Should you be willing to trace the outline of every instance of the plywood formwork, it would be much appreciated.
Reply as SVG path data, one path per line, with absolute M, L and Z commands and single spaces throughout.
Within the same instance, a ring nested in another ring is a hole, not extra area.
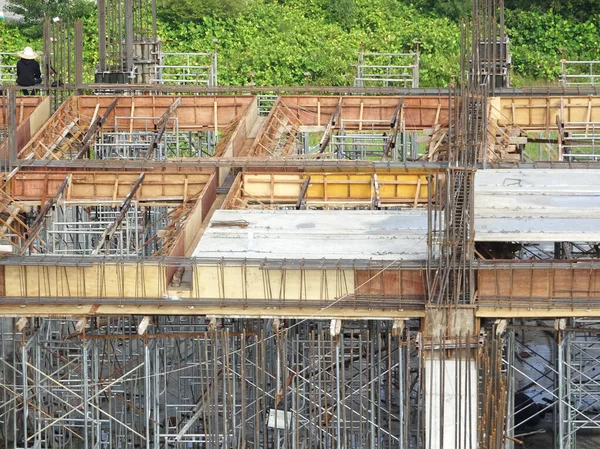
M 32 96 L 28 97 L 16 97 L 16 120 L 17 124 L 16 139 L 17 151 L 23 148 L 44 124 L 50 116 L 50 99 L 47 97 L 41 97 Z M 8 139 L 0 139 L 0 159 L 10 159 L 8 144 Z M 8 123 L 8 117 L 4 116 L 5 112 L 9 109 L 4 105 L 0 104 L 0 127 Z M 3 97 L 0 97 L 0 102 L 1 100 L 8 101 Z
M 157 314 L 173 313 L 171 308 L 188 307 L 188 314 L 201 314 L 221 307 L 221 314 L 231 313 L 250 317 L 267 315 L 270 309 L 292 317 L 295 311 L 305 315 L 304 310 L 325 310 L 335 316 L 354 310 L 370 311 L 369 315 L 376 316 L 375 309 L 392 315 L 404 311 L 420 316 L 424 308 L 426 287 L 424 267 L 392 268 L 375 265 L 371 267 L 333 264 L 320 266 L 307 261 L 305 266 L 286 268 L 285 263 L 278 266 L 248 261 L 241 262 L 164 260 L 128 262 L 89 260 L 80 259 L 75 265 L 58 261 L 51 264 L 49 260 L 36 265 L 23 265 L 5 260 L 1 271 L 5 306 L 27 304 L 72 306 L 95 305 L 102 307 L 153 307 Z M 182 268 L 189 272 L 189 284 L 178 287 L 169 286 L 169 274 L 172 268 Z
M 591 168 L 587 170 L 567 169 L 507 169 L 501 170 L 491 169 L 478 171 L 475 176 L 475 240 L 480 241 L 511 242 L 515 241 L 536 242 L 597 242 L 600 238 L 600 171 Z
M 392 96 L 380 97 L 344 96 L 342 97 L 340 119 L 346 129 L 355 130 L 371 129 L 371 124 L 380 129 L 387 129 L 399 102 L 403 101 L 402 112 L 407 130 L 421 130 L 439 125 L 443 127 L 448 127 L 448 112 L 451 98 L 442 96 L 418 96 L 402 97 Z M 332 96 L 281 96 L 281 104 L 305 126 L 315 127 L 325 127 L 336 109 L 340 97 Z
M 484 316 L 488 314 L 511 316 L 537 316 L 574 316 L 578 312 L 585 316 L 600 316 L 600 269 L 595 262 L 585 262 L 555 261 L 550 263 L 538 261 L 488 261 L 480 263 L 477 273 L 479 313 Z
M 216 197 L 217 173 L 213 170 L 192 169 L 185 171 L 174 169 L 136 172 L 49 171 L 20 171 L 13 175 L 7 184 L 8 190 L 2 194 L 0 229 L 3 244 L 13 246 L 12 250 L 19 254 L 32 253 L 32 261 L 44 254 L 67 254 L 67 259 L 98 254 L 103 247 L 106 255 L 145 255 L 182 257 L 188 255 L 206 217 Z M 118 251 L 110 254 L 109 245 Z
M 116 122 L 117 126 L 122 129 L 132 127 L 136 130 L 145 128 L 145 123 L 140 119 L 127 119 L 131 117 L 160 117 L 178 98 L 182 101 L 173 114 L 178 120 L 180 129 L 199 131 L 204 130 L 215 130 L 222 130 L 226 127 L 235 119 L 245 114 L 251 104 L 255 101 L 255 97 L 251 96 L 183 96 L 179 97 L 171 96 L 144 95 L 140 96 L 120 96 L 114 110 L 105 126 L 107 130 L 114 129 L 114 117 L 124 117 Z M 70 101 L 77 101 L 80 115 L 92 117 L 97 105 L 101 105 L 97 113 L 101 114 L 116 97 L 112 96 L 79 96 Z
M 9 181 L 7 192 L 15 201 L 36 204 L 44 203 L 45 198 L 54 197 L 67 175 L 72 176 L 67 190 L 65 200 L 91 204 L 98 201 L 112 201 L 116 204 L 120 203 L 138 179 L 139 173 L 134 172 L 78 171 L 58 171 L 21 171 L 15 174 Z M 144 203 L 173 203 L 185 201 L 201 192 L 211 177 L 211 171 L 199 169 L 187 169 L 186 171 L 176 170 L 151 170 L 145 171 L 145 178 L 136 196 L 137 200 Z
M 332 133 L 336 130 L 363 132 L 390 132 L 396 135 L 400 122 L 403 129 L 415 131 L 430 130 L 448 126 L 448 118 L 449 98 L 437 97 L 364 97 L 345 96 L 341 97 L 325 96 L 282 96 L 277 99 L 260 133 L 248 154 L 255 157 L 280 158 L 311 158 L 332 157 L 323 151 Z M 295 149 L 296 140 L 302 132 L 316 132 L 325 134 L 322 141 L 323 146 L 317 154 L 297 155 Z
M 302 202 L 306 207 L 339 208 L 365 207 L 372 208 L 385 208 L 403 206 L 426 206 L 429 198 L 435 196 L 436 172 L 414 170 L 405 172 L 355 173 L 266 173 L 243 172 L 238 175 L 224 205 L 225 209 L 284 207 L 296 206 L 302 195 Z M 307 182 L 306 193 L 302 190 Z
M 149 96 L 81 96 L 68 98 L 30 141 L 19 150 L 19 158 L 50 159 L 70 159 L 84 157 L 80 152 L 99 130 L 110 132 L 118 129 L 130 132 L 145 131 L 165 114 L 176 118 L 178 128 L 181 132 L 208 131 L 218 134 L 223 132 L 247 114 L 252 117 L 250 110 L 256 109 L 256 98 L 251 96 L 236 96 L 214 97 L 186 96 L 180 97 L 147 95 Z M 177 105 L 169 115 L 169 109 L 176 101 Z M 167 128 L 173 126 L 167 123 Z
M 74 315 L 91 313 L 86 307 L 94 306 L 112 310 L 111 314 L 126 314 L 133 310 L 151 311 L 157 314 L 181 313 L 190 315 L 212 313 L 228 316 L 305 316 L 319 309 L 322 316 L 350 316 L 363 310 L 370 317 L 421 316 L 426 307 L 427 287 L 427 271 L 424 266 L 401 267 L 334 265 L 319 266 L 307 261 L 304 267 L 299 263 L 295 265 L 245 261 L 234 262 L 165 260 L 152 262 L 80 260 L 75 264 L 48 260 L 37 265 L 23 265 L 6 259 L 0 271 L 4 298 L 1 309 L 18 313 L 21 305 L 30 305 L 25 313 L 36 316 L 33 306 L 60 306 Z M 600 316 L 600 292 L 599 267 L 593 263 L 574 262 L 536 263 L 530 262 L 487 261 L 479 263 L 476 273 L 477 289 L 476 303 L 478 315 L 502 317 L 523 316 Z M 173 267 L 183 267 L 190 272 L 190 282 L 187 286 L 169 287 L 168 272 Z M 48 308 L 39 311 L 43 316 L 52 313 Z
M 28 119 L 39 105 L 45 102 L 47 98 L 42 96 L 18 96 L 16 99 L 16 114 L 17 124 L 21 124 Z M 7 104 L 8 100 L 5 96 L 0 96 L 0 124 L 8 122 L 7 112 L 8 112 Z
M 586 122 L 600 122 L 600 98 L 596 96 L 543 96 L 529 97 L 525 96 L 515 97 L 503 97 L 491 98 L 492 113 L 497 114 L 498 124 L 503 127 L 514 126 L 526 131 L 557 131 L 557 117 L 561 122 L 581 123 L 584 130 Z

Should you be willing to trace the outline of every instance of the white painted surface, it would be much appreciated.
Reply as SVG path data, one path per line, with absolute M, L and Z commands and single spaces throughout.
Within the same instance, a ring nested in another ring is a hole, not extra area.
M 214 214 L 193 255 L 195 257 L 312 259 L 347 260 L 360 259 L 389 260 L 427 260 L 427 212 L 423 210 L 385 211 L 337 211 L 237 210 L 218 210 Z M 238 222 L 248 226 L 213 226 L 219 223 Z
M 477 373 L 475 361 L 471 361 L 468 365 L 466 361 L 445 360 L 443 364 L 440 360 L 433 360 L 425 358 L 425 363 L 426 449 L 471 449 L 477 447 Z M 460 441 L 456 440 L 460 435 Z
M 528 170 L 482 170 L 477 172 L 475 178 L 475 237 L 477 241 L 527 241 L 531 242 L 580 241 L 600 241 L 600 170 L 569 170 L 555 169 L 551 170 L 532 169 Z

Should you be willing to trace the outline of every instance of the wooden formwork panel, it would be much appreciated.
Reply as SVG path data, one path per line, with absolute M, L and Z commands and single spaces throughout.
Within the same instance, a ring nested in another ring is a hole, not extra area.
M 524 130 L 537 131 L 557 131 L 557 117 L 563 122 L 575 123 L 600 122 L 600 97 L 590 97 L 577 96 L 575 97 L 498 97 L 491 100 L 492 110 L 492 115 L 497 115 L 499 126 L 514 126 Z M 585 130 L 585 125 L 581 126 Z
M 431 195 L 435 195 L 435 181 L 427 171 L 404 171 L 400 173 L 305 173 L 240 173 L 238 182 L 234 183 L 233 193 L 225 203 L 225 208 L 237 209 L 251 203 L 279 204 L 296 203 L 301 192 L 302 186 L 307 176 L 311 176 L 305 199 L 308 204 L 329 204 L 342 203 L 347 204 L 356 203 L 367 204 L 378 200 L 382 206 L 391 206 L 395 204 L 422 204 L 428 201 L 430 185 L 432 182 Z
M 164 292 L 169 291 L 183 299 L 193 300 L 197 307 L 220 305 L 226 307 L 243 307 L 251 315 L 257 313 L 268 313 L 264 306 L 278 308 L 284 315 L 288 309 L 294 313 L 300 308 L 329 307 L 372 310 L 382 306 L 386 311 L 373 312 L 373 316 L 381 316 L 405 309 L 422 310 L 425 304 L 426 292 L 424 271 L 418 270 L 390 270 L 381 275 L 378 270 L 324 269 L 289 270 L 269 269 L 255 265 L 242 266 L 212 265 L 185 266 L 185 270 L 191 270 L 192 281 L 190 290 L 169 288 L 169 278 L 178 266 L 165 264 L 124 264 L 113 262 L 74 265 L 71 266 L 43 265 L 31 266 L 7 265 L 2 268 L 0 279 L 4 290 L 5 306 L 11 304 L 10 298 L 18 298 L 18 304 L 33 303 L 37 300 L 46 301 L 55 299 L 59 305 L 62 298 L 78 298 L 83 304 L 92 301 L 101 307 L 107 299 L 110 305 L 116 300 L 124 306 L 141 299 L 146 299 L 145 303 L 158 308 L 177 304 L 168 299 L 164 300 Z
M 150 266 L 124 265 L 116 263 L 107 263 L 68 267 L 62 266 L 5 266 L 5 288 L 6 296 L 32 298 L 67 298 L 71 297 L 78 298 L 94 297 L 101 298 L 123 298 L 124 302 L 127 298 L 146 297 L 160 298 L 166 287 L 166 274 L 164 265 Z
M 16 99 L 16 110 L 17 124 L 19 124 L 26 120 L 33 112 L 47 97 L 37 96 L 18 96 Z M 4 114 L 9 110 L 6 103 L 8 100 L 3 97 L 0 100 L 0 124 L 8 123 L 8 118 Z
M 17 143 L 17 152 L 22 149 L 48 120 L 50 116 L 50 101 L 49 97 L 17 97 L 17 133 L 16 137 Z M 4 140 L 0 146 L 0 159 L 9 159 L 9 155 L 8 140 Z M 8 119 L 3 116 L 4 108 L 0 106 L 0 127 L 2 127 L 2 123 L 7 124 L 8 123 L 3 121 Z
M 142 117 L 156 118 L 161 116 L 173 103 L 177 98 L 181 98 L 181 103 L 173 115 L 177 117 L 179 129 L 200 131 L 205 130 L 214 130 L 217 123 L 217 131 L 222 129 L 235 119 L 246 113 L 248 108 L 256 98 L 252 96 L 164 96 L 145 95 L 141 96 L 120 96 L 114 110 L 103 129 L 110 131 L 114 130 L 116 117 L 128 117 L 116 121 L 118 129 L 122 131 L 146 129 L 149 122 Z M 80 116 L 92 117 L 97 105 L 100 105 L 98 113 L 102 114 L 115 98 L 114 96 L 78 96 Z
M 112 200 L 120 203 L 131 189 L 139 177 L 140 173 L 130 172 L 60 172 L 56 171 L 46 172 L 19 172 L 10 180 L 10 194 L 15 200 L 27 202 L 42 202 L 47 198 L 54 197 L 67 175 L 71 174 L 71 182 L 66 191 L 65 200 L 83 202 L 87 201 Z M 145 172 L 145 178 L 136 196 L 139 201 L 181 201 L 201 192 L 211 177 L 211 173 L 192 171 L 188 173 L 174 172 Z
M 560 267 L 542 268 L 516 266 L 511 268 L 483 269 L 479 270 L 477 275 L 478 285 L 478 296 L 480 301 L 494 301 L 501 300 L 508 308 L 512 301 L 518 302 L 529 301 L 535 303 L 555 300 L 588 299 L 597 302 L 600 298 L 600 274 L 598 269 L 588 269 Z
M 183 131 L 212 131 L 223 134 L 233 127 L 256 106 L 256 98 L 252 96 L 179 96 L 143 96 L 91 96 L 69 97 L 31 140 L 30 138 L 37 129 L 33 130 L 19 145 L 19 158 L 26 158 L 33 152 L 36 159 L 67 159 L 77 154 L 79 147 L 95 118 L 102 117 L 116 98 L 117 102 L 113 111 L 105 117 L 102 130 L 107 132 L 116 131 L 127 133 L 138 131 L 154 132 L 156 122 L 179 97 L 181 102 L 172 115 L 177 118 L 178 130 Z M 174 121 L 167 124 L 167 129 L 173 129 Z M 223 135 L 223 144 L 229 136 Z M 66 149 L 60 149 L 66 145 Z
M 361 130 L 368 131 L 374 122 L 381 129 L 389 129 L 389 124 L 400 101 L 404 102 L 402 114 L 407 129 L 420 130 L 440 125 L 444 128 L 448 123 L 448 107 L 449 101 L 447 97 L 370 97 L 344 96 L 341 102 L 341 121 L 347 130 Z M 287 114 L 291 114 L 298 119 L 303 126 L 326 126 L 337 107 L 340 97 L 330 96 L 282 96 L 280 108 L 284 108 Z
M 405 269 L 392 269 L 383 271 L 375 269 L 371 270 L 356 270 L 357 295 L 372 298 L 392 299 L 401 301 L 407 299 L 425 301 L 427 296 L 426 275 L 425 270 Z

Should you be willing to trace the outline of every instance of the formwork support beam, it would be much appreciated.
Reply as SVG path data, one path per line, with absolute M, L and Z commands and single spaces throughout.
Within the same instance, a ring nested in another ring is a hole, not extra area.
M 343 97 L 339 97 L 339 99 L 336 108 L 332 114 L 324 133 L 320 141 L 319 145 L 319 149 L 318 153 L 321 154 L 325 151 L 333 133 L 335 127 L 339 121 L 339 117 L 341 113 Z
M 118 101 L 118 97 L 116 97 L 105 110 L 102 115 L 96 117 L 88 129 L 81 143 L 82 147 L 78 154 L 75 157 L 75 159 L 82 159 L 83 157 L 89 150 L 99 129 L 107 119 L 116 107 Z
M 391 151 L 396 149 L 396 145 L 398 134 L 401 118 L 401 113 L 403 105 L 404 100 L 400 99 L 392 117 L 390 124 L 391 131 L 391 135 L 388 139 L 385 146 L 382 159 L 385 162 L 389 156 Z
M 119 214 L 116 218 L 106 229 L 100 238 L 96 248 L 92 252 L 91 256 L 96 256 L 112 237 L 115 232 L 125 217 L 132 203 L 133 198 L 144 180 L 145 174 L 141 173 L 136 183 L 133 185 L 131 190 L 126 197 L 121 205 Z
M 44 205 L 30 229 L 28 237 L 21 248 L 19 254 L 24 255 L 29 247 L 31 246 L 38 236 L 41 231 L 46 220 L 46 217 L 51 208 L 59 202 L 71 180 L 71 175 L 67 175 L 57 192 L 56 196 L 52 199 L 47 201 L 45 205 Z
M 177 98 L 173 103 L 161 116 L 154 124 L 154 134 L 150 143 L 146 157 L 147 160 L 151 160 L 155 155 L 157 147 L 163 136 L 166 130 L 169 120 L 177 110 L 181 103 L 181 98 Z

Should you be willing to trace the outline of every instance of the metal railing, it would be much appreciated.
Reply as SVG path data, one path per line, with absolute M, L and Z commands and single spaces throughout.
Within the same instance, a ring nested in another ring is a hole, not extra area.
M 600 61 L 573 61 L 561 60 L 561 76 L 560 81 L 563 87 L 592 86 L 600 85 Z
M 357 71 L 357 75 L 354 82 L 354 87 L 366 87 L 375 86 L 392 87 L 415 88 L 419 86 L 419 52 L 403 53 L 370 53 L 360 52 L 358 58 Z
M 257 95 L 257 100 L 258 116 L 268 116 L 272 109 L 278 97 L 277 95 L 271 94 L 265 94 L 261 95 Z
M 16 64 L 20 58 L 14 53 L 0 52 L 0 85 L 10 85 L 15 84 L 16 80 Z
M 173 53 L 161 52 L 158 58 L 158 62 L 155 68 L 154 76 L 150 81 L 155 84 L 178 85 L 204 85 L 210 87 L 218 86 L 217 71 L 217 53 Z
M 600 123 L 586 122 L 563 122 L 564 135 L 559 144 L 559 156 L 561 160 L 572 161 L 580 160 L 588 162 L 591 161 L 598 161 L 600 157 Z

